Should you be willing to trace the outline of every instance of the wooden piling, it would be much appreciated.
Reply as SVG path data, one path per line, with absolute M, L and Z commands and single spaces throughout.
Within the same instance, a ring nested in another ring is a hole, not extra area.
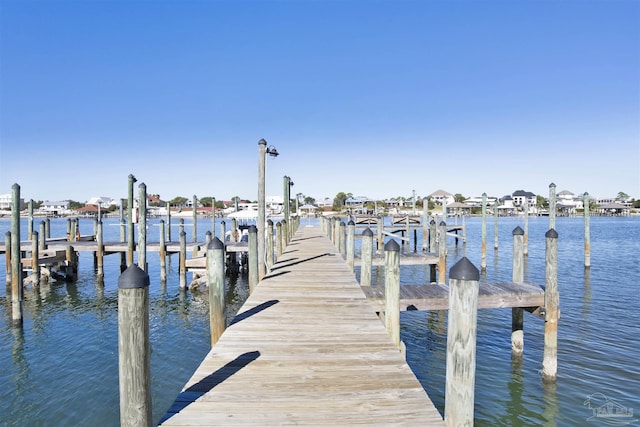
M 102 221 L 98 221 L 96 233 L 97 251 L 96 250 L 97 266 L 97 276 L 104 276 L 104 256 L 103 233 L 103 225 Z
M 553 182 L 549 186 L 549 228 L 555 230 L 556 226 L 556 186 Z
M 528 242 L 529 220 L 529 205 L 528 198 L 525 194 L 524 200 L 525 200 L 523 211 L 524 215 L 524 223 L 523 244 L 523 255 L 528 257 Z
M 44 221 L 41 221 L 39 225 L 39 246 L 40 250 L 45 250 L 47 249 L 46 238 L 46 225 Z
M 376 253 L 381 254 L 383 250 L 384 242 L 384 219 L 382 216 L 378 216 L 377 219 L 376 223 L 377 227 L 377 240 Z
M 67 241 L 71 241 L 73 240 L 72 235 L 72 220 L 71 218 L 67 218 L 66 223 L 66 229 L 67 237 Z
M 33 201 L 31 198 L 28 202 L 27 207 L 28 214 L 27 227 L 27 238 L 28 240 L 32 240 L 33 226 Z
M 494 250 L 498 250 L 499 248 L 499 238 L 498 217 L 498 201 L 496 200 L 493 211 L 494 221 Z
M 524 230 L 517 226 L 513 231 L 513 258 L 512 281 L 521 285 L 524 281 Z M 524 312 L 523 308 L 516 307 L 512 309 L 512 331 L 511 340 L 512 356 L 517 357 L 521 357 L 524 350 L 524 331 L 523 327 L 524 317 Z
M 186 234 L 183 230 L 179 236 L 179 243 L 180 247 L 179 258 L 179 286 L 182 290 L 186 288 Z
M 353 220 L 348 221 L 347 230 L 346 253 L 346 258 L 347 264 L 351 271 L 354 272 L 354 263 L 355 241 L 355 224 Z
M 373 232 L 368 226 L 362 233 L 361 259 L 360 282 L 360 286 L 371 286 L 372 262 L 373 240 Z
M 248 231 L 249 235 L 249 249 L 248 253 L 249 269 L 249 293 L 251 294 L 257 286 L 259 281 L 258 274 L 258 265 L 257 242 L 257 229 L 254 225 L 250 226 Z M 272 252 L 267 252 L 267 257 L 272 257 Z
M 170 203 L 166 201 L 165 208 L 166 206 L 167 216 L 167 225 L 166 223 L 167 229 L 167 241 L 171 242 L 171 237 L 172 239 L 171 232 L 171 212 Z
M 11 232 L 7 231 L 5 234 L 5 262 L 6 280 L 6 284 L 9 289 L 12 285 L 12 247 Z
M 118 282 L 118 350 L 119 372 L 120 410 L 120 426 L 152 426 L 152 417 L 150 373 L 149 314 L 149 276 L 141 269 L 135 265 L 131 265 L 120 276 Z
M 167 274 L 166 261 L 166 251 L 165 228 L 165 224 L 164 220 L 160 220 L 159 225 L 159 255 L 160 273 L 160 277 L 161 281 L 166 281 Z
M 283 251 L 283 247 L 282 242 L 283 241 L 282 234 L 282 224 L 283 223 L 279 222 L 276 225 L 276 259 L 280 259 L 282 255 Z
M 476 337 L 479 282 L 479 270 L 464 256 L 451 268 L 449 276 L 449 302 L 447 335 L 445 411 L 445 422 L 447 426 L 473 426 L 474 412 L 474 394 L 476 359 Z
M 439 239 L 438 248 L 439 252 L 438 269 L 438 284 L 445 284 L 446 278 L 446 222 L 441 220 L 439 230 Z
M 266 243 L 265 241 L 266 247 L 265 251 L 266 261 L 266 267 L 269 272 L 274 264 L 274 241 L 273 243 L 274 235 L 274 225 L 272 220 L 268 218 L 267 223 L 266 237 L 265 235 Z M 256 255 L 257 258 L 257 252 Z
M 286 248 L 288 243 L 287 239 L 288 229 L 288 224 L 286 220 L 282 220 L 281 223 L 282 223 L 281 234 L 282 243 L 283 253 Z
M 482 192 L 482 213 L 481 236 L 481 271 L 486 271 L 486 267 L 487 263 L 486 258 L 486 218 L 487 198 L 487 194 Z
M 225 255 L 224 244 L 219 238 L 213 238 L 207 248 L 207 275 L 210 319 L 211 345 L 213 347 L 220 337 L 226 328 L 225 282 L 224 284 L 225 272 Z
M 31 253 L 32 263 L 31 267 L 32 269 L 32 275 L 35 277 L 33 282 L 35 286 L 39 285 L 40 281 L 40 276 L 39 255 L 39 251 L 38 232 L 32 231 L 31 239 L 32 241 L 32 249 Z
M 429 225 L 428 204 L 428 200 L 426 196 L 423 200 L 423 204 L 422 227 L 423 234 L 422 245 L 422 252 L 429 252 L 429 248 L 428 229 Z
M 47 239 L 51 238 L 50 229 L 50 220 L 48 217 L 45 221 L 45 234 Z
M 23 321 L 22 309 L 23 291 L 22 271 L 21 264 L 20 235 L 20 187 L 16 182 L 12 187 L 11 231 L 11 268 L 12 290 L 11 294 L 12 308 L 12 322 L 14 326 L 21 326 Z
M 584 264 L 585 268 L 590 268 L 591 263 L 590 262 L 590 211 L 589 204 L 590 198 L 588 192 L 585 192 L 583 197 L 584 215 Z
M 400 287 L 399 260 L 399 253 L 400 247 L 395 239 L 391 239 L 384 245 L 385 261 L 385 324 L 387 331 L 396 347 L 400 349 L 400 307 L 399 303 Z
M 127 258 L 127 266 L 132 265 L 134 261 L 135 241 L 135 235 L 133 218 L 134 200 L 134 191 L 133 184 L 137 181 L 135 177 L 131 174 L 128 177 L 128 188 L 127 221 L 127 241 L 128 245 Z
M 197 242 L 197 206 L 198 200 L 196 196 L 197 195 L 193 195 L 192 204 L 193 208 L 192 209 L 192 218 L 193 222 L 192 229 L 192 242 Z
M 147 197 L 146 184 L 142 183 L 138 186 L 139 192 L 139 199 L 138 222 L 138 266 L 147 273 L 146 250 L 147 218 L 146 203 Z
M 237 220 L 236 218 L 232 218 L 231 223 L 231 232 L 230 241 L 233 242 L 238 242 L 240 239 L 238 225 Z
M 216 238 L 215 221 L 216 216 L 215 214 L 215 210 L 216 200 L 214 196 L 210 199 L 212 200 L 211 211 L 211 230 L 212 238 Z
M 339 227 L 338 244 L 338 250 L 341 255 L 343 259 L 346 259 L 345 236 L 346 232 L 346 226 L 344 222 L 345 221 L 340 221 Z
M 545 315 L 544 338 L 543 363 L 542 376 L 544 381 L 555 382 L 557 374 L 557 334 L 558 322 L 560 313 L 559 308 L 559 295 L 557 281 L 558 266 L 557 264 L 558 242 L 558 234 L 554 229 L 550 229 L 545 235 L 546 239 L 545 272 L 546 272 L 545 286 Z
M 226 241 L 226 223 L 223 219 L 220 223 L 219 227 L 220 229 L 220 239 L 223 243 L 224 242 Z
M 432 219 L 429 223 L 429 251 L 433 253 L 434 252 L 436 251 L 438 238 L 437 237 L 437 228 L 435 219 Z

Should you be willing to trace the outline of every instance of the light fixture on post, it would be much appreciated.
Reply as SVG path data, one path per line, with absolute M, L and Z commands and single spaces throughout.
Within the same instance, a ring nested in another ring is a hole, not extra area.
M 266 153 L 272 157 L 276 157 L 280 154 L 273 145 L 267 147 L 267 141 L 261 138 L 258 143 L 259 147 L 258 182 L 258 216 L 256 225 L 257 229 L 258 280 L 261 280 L 266 274 L 266 253 L 265 245 L 266 241 L 265 230 L 266 217 L 265 210 L 265 185 L 266 163 Z M 273 254 L 268 255 L 273 257 Z

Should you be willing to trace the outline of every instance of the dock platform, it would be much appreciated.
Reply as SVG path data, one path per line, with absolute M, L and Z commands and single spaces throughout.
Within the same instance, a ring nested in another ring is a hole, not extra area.
M 299 229 L 279 260 L 251 294 L 232 322 L 203 361 L 161 421 L 163 426 L 198 425 L 387 425 L 445 425 L 442 418 L 389 336 L 347 265 L 329 239 L 317 227 L 304 227 Z

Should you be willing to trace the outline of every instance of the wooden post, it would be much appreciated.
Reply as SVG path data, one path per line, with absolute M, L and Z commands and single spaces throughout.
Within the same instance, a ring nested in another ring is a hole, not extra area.
M 355 241 L 355 224 L 353 220 L 348 221 L 347 231 L 346 252 L 346 256 L 347 264 L 352 272 L 354 271 L 354 263 Z
M 343 220 L 342 222 L 341 220 L 339 227 L 338 246 L 339 251 L 343 258 L 344 259 L 346 260 L 346 250 L 345 243 L 346 225 Z
M 138 186 L 139 192 L 139 199 L 138 222 L 138 266 L 146 272 L 147 272 L 146 252 L 146 243 L 147 225 L 146 216 L 147 218 L 146 205 L 147 195 L 146 188 L 146 184 L 142 183 Z
M 280 259 L 282 255 L 283 251 L 282 238 L 282 225 L 279 221 L 276 225 L 276 259 Z
M 385 324 L 387 331 L 396 347 L 400 349 L 400 307 L 399 303 L 400 285 L 399 260 L 399 253 L 400 247 L 395 239 L 391 239 L 384 245 L 385 261 Z
M 192 204 L 193 208 L 192 209 L 192 217 L 193 221 L 192 230 L 192 242 L 197 242 L 197 202 L 198 204 L 196 195 L 193 195 Z
M 6 279 L 6 283 L 7 287 L 11 287 L 12 283 L 12 245 L 11 232 L 7 231 L 5 234 L 5 261 Z
M 71 241 L 73 240 L 72 235 L 72 220 L 71 218 L 67 218 L 66 225 L 67 241 Z
M 426 196 L 423 200 L 423 206 L 422 227 L 423 231 L 422 250 L 424 253 L 429 251 L 428 228 L 429 224 L 428 207 L 428 200 Z
M 38 232 L 32 230 L 32 249 L 31 253 L 32 261 L 32 273 L 34 276 L 34 285 L 39 285 L 40 281 L 39 253 Z
M 97 264 L 97 276 L 104 276 L 104 256 L 103 233 L 103 225 L 102 221 L 98 221 L 96 232 L 97 252 L 96 250 Z
M 28 213 L 27 230 L 27 238 L 28 240 L 32 240 L 33 226 L 33 201 L 34 200 L 30 199 L 27 206 Z
M 273 255 L 274 257 L 274 244 L 273 240 L 274 236 L 274 225 L 272 220 L 268 218 L 267 223 L 267 227 L 265 239 L 266 239 L 266 250 L 265 248 L 266 256 L 266 267 L 269 272 L 272 268 L 274 263 Z M 256 254 L 256 260 L 257 258 L 257 252 Z
M 165 205 L 167 213 L 167 225 L 166 223 L 167 229 L 167 241 L 171 242 L 171 212 L 170 203 L 166 201 Z
M 377 235 L 376 250 L 377 254 L 381 254 L 383 250 L 384 242 L 384 217 L 380 216 L 378 216 L 376 221 L 377 227 Z
M 220 240 L 224 243 L 226 240 L 226 223 L 223 219 L 220 223 L 219 227 L 220 229 Z
M 529 226 L 528 228 L 529 218 L 529 204 L 528 197 L 526 196 L 524 197 L 525 201 L 524 208 L 523 207 L 524 213 L 524 223 L 523 246 L 523 254 L 524 256 L 528 256 L 528 234 Z
M 215 221 L 216 216 L 215 213 L 215 209 L 216 201 L 215 197 L 212 197 L 211 216 L 212 221 L 211 226 L 211 230 L 212 238 L 216 238 Z
M 436 222 L 433 218 L 429 223 L 429 251 L 434 253 L 437 247 L 437 235 Z
M 588 193 L 586 191 L 583 196 L 584 214 L 584 264 L 585 268 L 590 268 L 591 263 L 590 262 L 590 219 L 589 202 L 590 198 Z
M 545 315 L 544 338 L 543 363 L 542 376 L 544 381 L 555 382 L 557 374 L 557 331 L 560 312 L 559 307 L 559 295 L 557 283 L 557 277 L 558 267 L 557 263 L 558 243 L 558 234 L 554 229 L 550 229 L 545 235 L 546 239 L 546 245 L 545 270 L 546 274 L 545 285 Z
M 166 251 L 165 228 L 165 224 L 164 220 L 160 220 L 159 225 L 159 254 L 160 274 L 160 278 L 162 282 L 166 281 L 167 274 L 166 261 Z
M 120 407 L 120 426 L 152 426 L 152 417 L 150 373 L 149 314 L 149 276 L 141 269 L 135 265 L 130 265 L 120 276 L 118 282 L 118 343 Z
M 248 253 L 249 269 L 249 292 L 251 295 L 258 284 L 258 269 L 257 246 L 257 228 L 253 225 L 249 227 L 249 249 Z
M 281 220 L 282 225 L 281 234 L 283 253 L 284 253 L 284 249 L 285 250 L 288 243 L 287 240 L 288 228 L 288 224 L 286 220 Z
M 524 281 L 524 230 L 518 226 L 513 231 L 513 262 L 512 281 L 521 285 Z M 512 331 L 511 340 L 512 356 L 517 357 L 521 357 L 524 349 L 524 332 L 523 328 L 524 316 L 524 312 L 523 308 L 515 307 L 512 310 Z
M 179 237 L 181 233 L 185 232 L 184 221 L 184 220 L 182 217 L 179 221 Z
M 482 213 L 481 236 L 481 270 L 486 272 L 486 219 L 487 197 L 487 193 L 482 193 Z
M 21 260 L 20 237 L 20 187 L 16 182 L 12 187 L 11 232 L 11 268 L 12 290 L 11 294 L 12 308 L 12 322 L 14 326 L 22 326 L 23 318 L 22 312 L 23 286 Z
M 549 229 L 556 229 L 556 186 L 553 182 L 549 186 Z
M 211 345 L 214 346 L 224 331 L 226 327 L 225 282 L 224 284 L 225 273 L 225 252 L 224 244 L 219 238 L 214 238 L 207 247 L 207 275 L 209 302 L 211 341 Z
M 371 286 L 372 262 L 373 240 L 373 231 L 368 227 L 362 232 L 361 260 L 360 285 L 363 286 Z
M 39 225 L 39 231 L 40 229 L 39 236 L 39 246 L 40 250 L 45 250 L 47 249 L 46 238 L 46 225 L 44 221 L 41 221 Z
M 438 275 L 438 284 L 446 284 L 446 225 L 445 221 L 440 221 L 439 241 L 438 246 L 439 252 Z
M 182 289 L 186 288 L 186 234 L 183 230 L 179 236 L 180 251 L 179 254 L 179 287 Z
M 75 252 L 74 247 L 70 245 L 66 246 L 65 256 L 67 265 L 66 266 L 66 281 L 75 281 L 77 278 L 77 256 Z
M 45 234 L 47 239 L 49 239 L 51 238 L 50 231 L 50 220 L 48 217 L 45 221 Z
M 474 411 L 474 393 L 476 360 L 475 356 L 476 346 L 477 311 L 479 284 L 479 270 L 464 256 L 451 268 L 449 276 L 449 302 L 447 336 L 446 375 L 445 410 L 445 422 L 447 426 L 454 426 L 473 425 Z
M 127 257 L 127 266 L 132 265 L 134 260 L 135 243 L 134 241 L 135 237 L 133 217 L 133 209 L 134 199 L 133 194 L 134 190 L 133 185 L 137 180 L 131 173 L 128 177 L 128 194 L 127 217 L 127 232 L 128 230 L 127 239 L 128 246 Z
M 498 217 L 498 200 L 496 200 L 493 211 L 494 213 L 494 250 L 498 250 L 499 248 L 499 238 Z

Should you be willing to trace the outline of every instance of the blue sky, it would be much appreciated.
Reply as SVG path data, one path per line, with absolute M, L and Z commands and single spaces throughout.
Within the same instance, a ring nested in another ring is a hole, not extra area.
M 640 2 L 635 0 L 533 1 L 283 1 L 62 1 L 0 0 L 0 194 L 9 193 L 12 183 L 19 182 L 24 199 L 85 201 L 93 196 L 127 197 L 127 176 L 131 173 L 152 192 L 168 200 L 176 196 L 257 199 L 258 140 L 263 137 L 282 154 L 267 161 L 267 195 L 282 194 L 282 176 L 290 175 L 295 184 L 291 192 L 321 198 L 341 191 L 378 198 L 429 194 L 439 188 L 470 197 L 483 192 L 497 197 L 522 189 L 546 196 L 551 181 L 560 189 L 602 197 L 624 192 L 640 199 Z

